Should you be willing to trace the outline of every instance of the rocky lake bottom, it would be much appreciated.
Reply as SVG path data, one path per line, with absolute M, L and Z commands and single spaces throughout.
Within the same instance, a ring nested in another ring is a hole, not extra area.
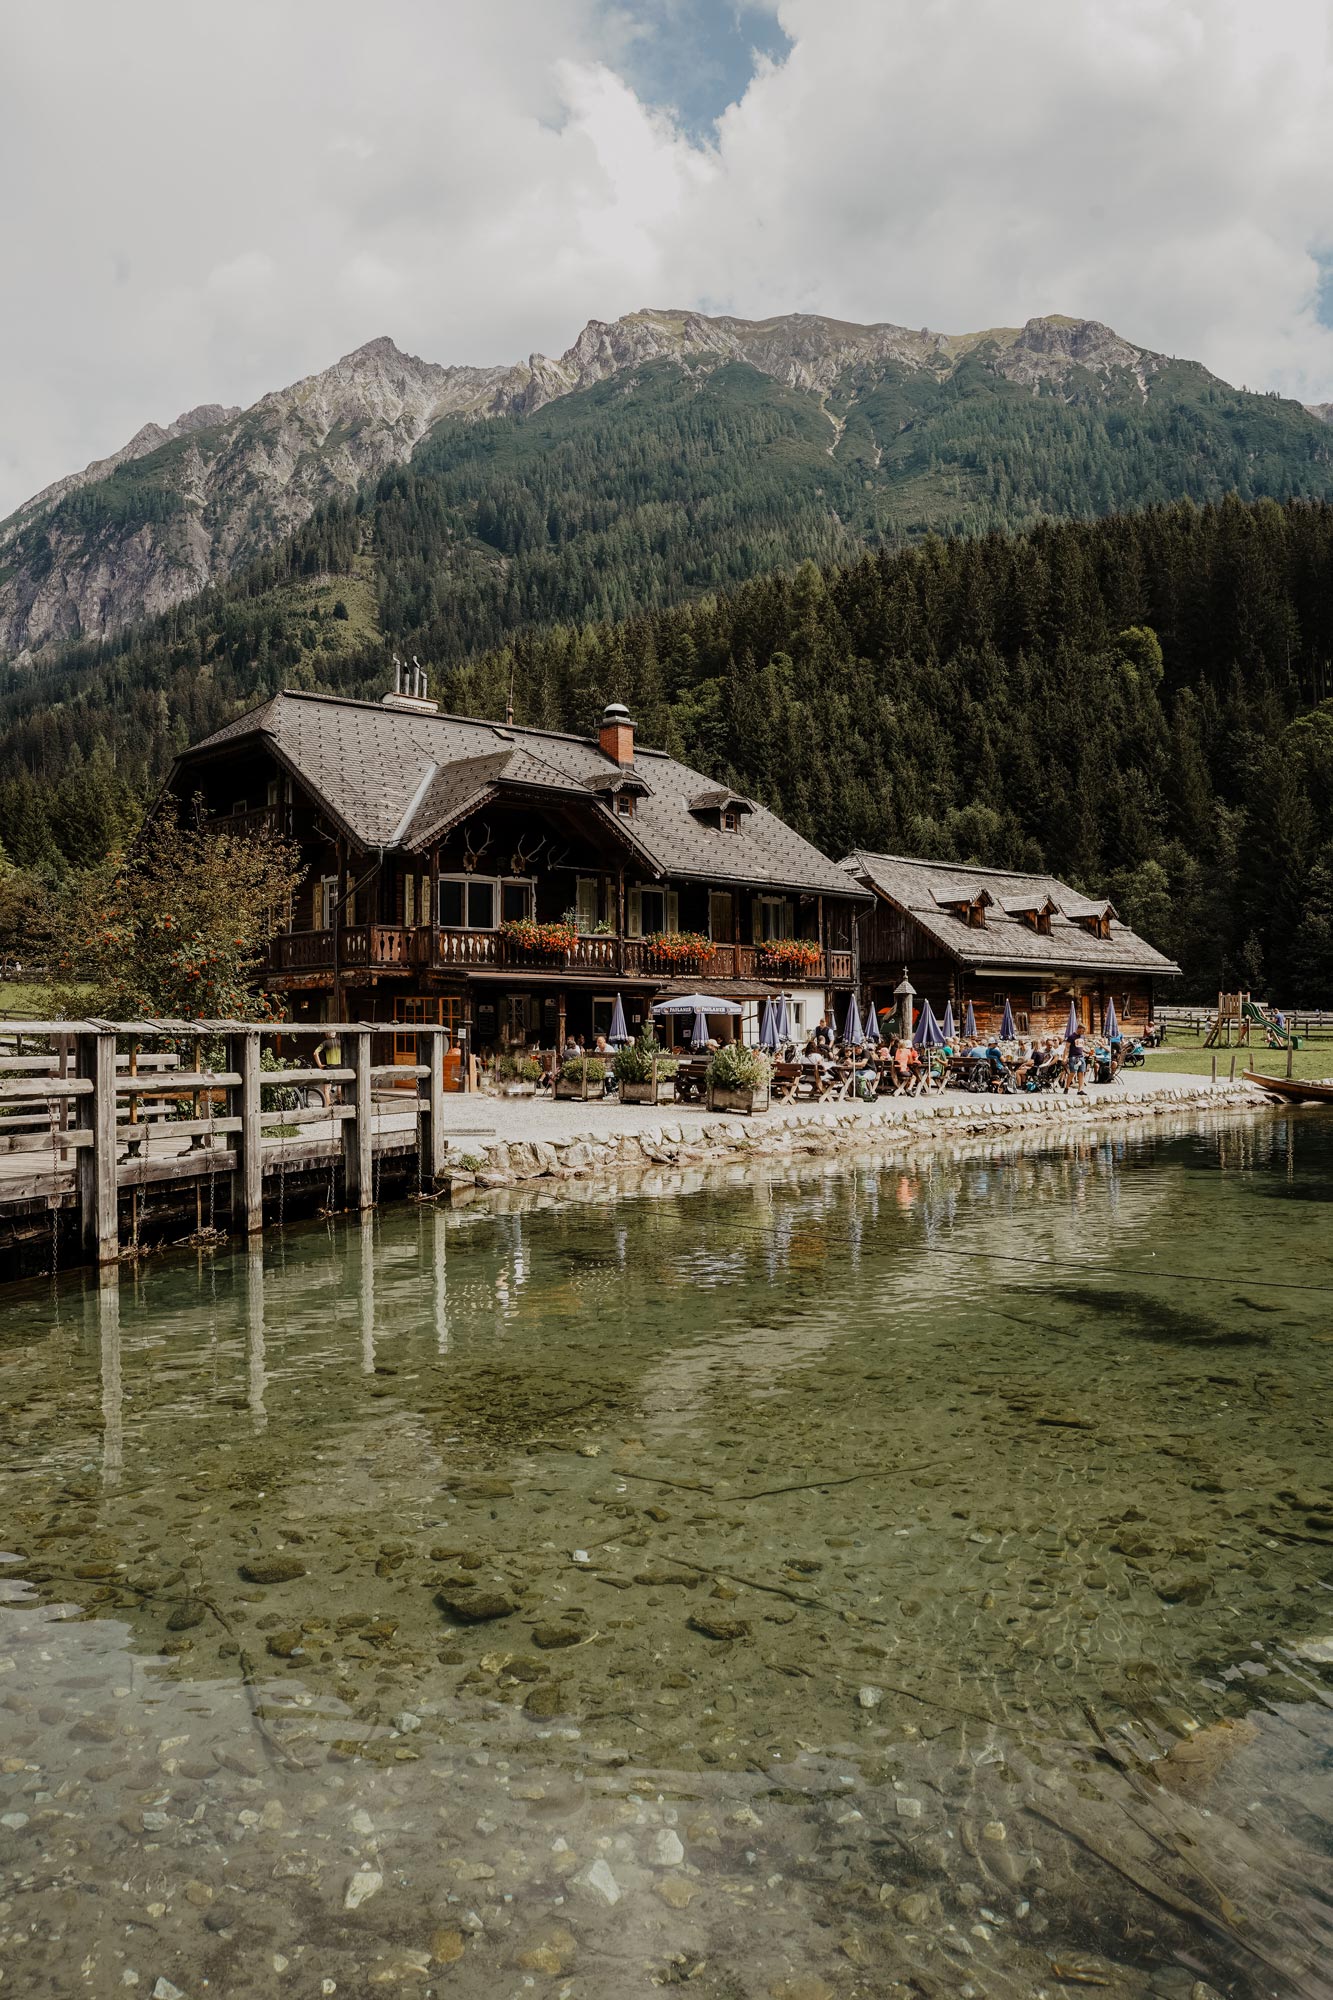
M 938 1146 L 902 1159 L 750 1161 L 614 1190 L 591 1182 L 451 1213 L 429 1205 L 287 1230 L 256 1248 L 167 1255 L 120 1274 L 11 1288 L 0 1300 L 0 1996 L 527 1995 L 613 2000 L 683 1984 L 711 2000 L 1024 2000 L 1089 1991 L 1177 2000 L 1333 1995 L 1333 1477 L 1328 1449 L 1333 1121 L 1271 1112 L 1163 1120 L 1152 1131 Z

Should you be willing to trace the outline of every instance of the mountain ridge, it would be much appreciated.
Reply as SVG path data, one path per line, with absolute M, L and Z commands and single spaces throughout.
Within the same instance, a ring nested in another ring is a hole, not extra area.
M 642 308 L 611 323 L 591 318 L 565 353 L 502 365 L 439 364 L 407 353 L 381 333 L 331 364 L 240 409 L 205 403 L 164 425 L 146 423 L 125 446 L 35 494 L 0 525 L 0 657 L 25 661 L 62 643 L 103 639 L 182 603 L 263 557 L 309 519 L 321 502 L 352 494 L 393 467 L 405 465 L 441 425 L 533 416 L 551 404 L 592 391 L 609 380 L 666 363 L 702 379 L 738 365 L 798 396 L 815 398 L 830 425 L 829 456 L 841 447 L 851 410 L 886 381 L 942 384 L 976 371 L 995 385 L 1073 401 L 1091 396 L 1145 404 L 1187 370 L 1195 393 L 1229 389 L 1196 363 L 1181 363 L 1130 342 L 1100 322 L 1056 314 L 961 336 L 801 313 L 756 320 L 670 308 Z M 1321 414 L 1290 405 L 1311 428 L 1310 459 L 1333 453 Z M 883 441 L 867 456 L 867 474 L 879 477 Z M 901 411 L 900 431 L 919 419 Z

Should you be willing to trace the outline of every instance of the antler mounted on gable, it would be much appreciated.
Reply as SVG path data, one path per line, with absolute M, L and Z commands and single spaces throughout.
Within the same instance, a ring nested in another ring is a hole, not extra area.
M 524 876 L 532 870 L 539 856 L 548 844 L 548 838 L 544 836 L 529 852 L 527 845 L 528 835 L 522 835 L 510 859 L 510 871 L 513 876 L 518 877 Z
M 465 827 L 463 831 L 464 850 L 463 867 L 465 873 L 475 873 L 478 862 L 492 845 L 492 833 L 488 823 L 484 823 L 481 830 L 485 837 L 479 846 L 473 845 L 471 832 Z

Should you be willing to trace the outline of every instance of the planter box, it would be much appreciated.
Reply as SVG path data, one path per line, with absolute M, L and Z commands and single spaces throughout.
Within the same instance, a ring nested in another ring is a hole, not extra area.
M 603 1093 L 603 1083 L 588 1079 L 579 1079 L 571 1081 L 558 1076 L 554 1080 L 554 1096 L 557 1100 L 584 1101 L 591 1099 L 599 1099 Z
M 667 1077 L 659 1077 L 655 1085 L 652 1080 L 641 1082 L 621 1082 L 618 1087 L 621 1102 L 627 1104 L 654 1104 L 675 1102 L 675 1080 L 674 1075 Z
M 748 1113 L 767 1111 L 770 1107 L 770 1085 L 764 1084 L 754 1087 L 736 1089 L 709 1085 L 707 1095 L 707 1106 L 708 1110 L 737 1111 Z

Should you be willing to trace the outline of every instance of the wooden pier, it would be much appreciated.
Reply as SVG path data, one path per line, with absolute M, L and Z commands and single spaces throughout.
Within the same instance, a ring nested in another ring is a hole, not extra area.
M 53 1243 L 64 1233 L 77 1261 L 109 1265 L 140 1243 L 146 1215 L 177 1216 L 192 1203 L 201 1229 L 205 1190 L 211 1226 L 220 1208 L 233 1231 L 253 1239 L 288 1191 L 319 1182 L 332 1204 L 361 1213 L 375 1206 L 378 1182 L 388 1168 L 430 1190 L 446 1161 L 445 1028 L 414 1026 L 415 1063 L 401 1060 L 401 1031 L 379 1023 L 313 1024 L 91 1019 L 51 1022 L 11 1022 L 0 1025 L 0 1230 L 51 1214 Z M 394 1035 L 400 1059 L 377 1062 L 376 1041 L 392 1048 Z M 324 1048 L 337 1053 L 330 1064 L 315 1059 Z M 298 1059 L 303 1042 L 312 1045 L 309 1063 Z

